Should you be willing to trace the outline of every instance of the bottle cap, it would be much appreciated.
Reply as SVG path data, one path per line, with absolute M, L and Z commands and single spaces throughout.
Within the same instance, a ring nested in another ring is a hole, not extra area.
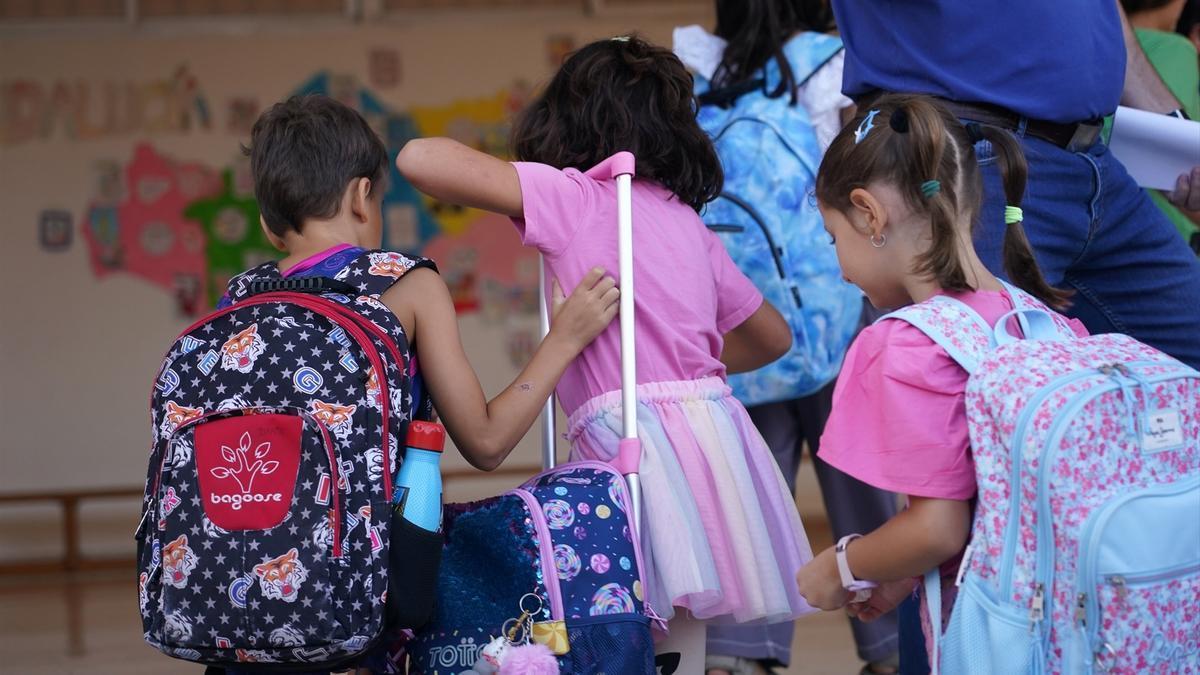
M 406 446 L 414 448 L 427 450 L 441 453 L 444 449 L 445 437 L 445 429 L 441 424 L 425 421 L 415 420 L 409 423 L 407 434 Z

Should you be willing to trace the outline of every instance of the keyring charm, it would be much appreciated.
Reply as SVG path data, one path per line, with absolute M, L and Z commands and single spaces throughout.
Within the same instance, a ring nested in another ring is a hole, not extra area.
M 519 607 L 522 612 L 531 615 L 531 616 L 536 615 L 542 611 L 544 605 L 540 596 L 535 593 L 527 593 L 522 596 L 519 602 Z M 531 598 L 537 603 L 535 608 L 531 609 L 526 606 L 526 598 Z
M 501 629 L 501 637 L 505 638 L 510 644 L 514 644 L 518 642 L 517 637 L 518 633 L 524 631 L 524 617 L 520 618 L 511 618 L 505 621 Z M 511 629 L 508 627 L 512 625 Z

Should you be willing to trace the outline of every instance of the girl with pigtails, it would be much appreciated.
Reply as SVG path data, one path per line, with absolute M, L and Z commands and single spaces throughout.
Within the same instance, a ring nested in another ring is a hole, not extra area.
M 1003 261 L 1009 282 L 1056 310 L 1067 305 L 1068 293 L 1050 286 L 1040 272 L 1022 226 L 1021 201 L 1028 171 L 1018 143 L 1007 131 L 975 124 L 963 125 L 938 102 L 921 96 L 887 95 L 865 109 L 835 138 L 822 162 L 816 184 L 817 200 L 846 278 L 860 287 L 876 308 L 898 308 L 945 295 L 967 304 L 992 325 L 1014 309 L 1014 291 L 987 270 L 972 245 L 972 229 L 981 208 L 983 189 L 978 163 L 976 148 L 994 155 L 1002 174 L 1007 203 Z M 850 347 L 834 394 L 832 411 L 821 440 L 819 456 L 831 465 L 875 487 L 906 495 L 909 507 L 872 532 L 849 535 L 814 558 L 797 576 L 800 592 L 810 604 L 825 609 L 846 608 L 850 614 L 868 622 L 896 606 L 918 586 L 921 577 L 937 567 L 942 578 L 942 616 L 948 618 L 954 599 L 954 576 L 970 531 L 972 504 L 977 489 L 964 398 L 968 373 L 941 347 L 908 322 L 885 319 L 864 330 Z M 1073 320 L 1072 329 L 1082 337 L 1087 331 Z M 930 628 L 923 604 L 927 644 Z M 1008 330 L 1020 331 L 1014 320 Z

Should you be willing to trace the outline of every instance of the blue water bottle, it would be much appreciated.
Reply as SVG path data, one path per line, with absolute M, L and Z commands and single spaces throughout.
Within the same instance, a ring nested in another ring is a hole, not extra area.
M 421 528 L 433 532 L 440 531 L 442 503 L 442 482 L 439 465 L 444 446 L 445 432 L 441 424 L 423 421 L 412 421 L 408 427 L 405 456 L 397 478 L 393 509 L 408 521 Z

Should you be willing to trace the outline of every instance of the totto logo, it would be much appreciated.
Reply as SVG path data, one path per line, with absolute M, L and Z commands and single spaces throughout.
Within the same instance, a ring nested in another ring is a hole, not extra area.
M 245 431 L 240 437 L 238 447 L 232 448 L 222 445 L 220 449 L 221 458 L 230 466 L 218 466 L 210 470 L 211 475 L 219 479 L 233 478 L 240 489 L 240 493 L 219 495 L 210 494 L 210 502 L 214 504 L 230 504 L 233 510 L 240 510 L 243 504 L 255 503 L 282 502 L 282 494 L 278 492 L 268 493 L 254 493 L 253 488 L 254 481 L 257 476 L 271 475 L 279 468 L 279 461 L 267 460 L 271 449 L 271 442 L 260 443 L 254 448 L 252 458 L 249 453 L 253 442 L 249 433 Z

